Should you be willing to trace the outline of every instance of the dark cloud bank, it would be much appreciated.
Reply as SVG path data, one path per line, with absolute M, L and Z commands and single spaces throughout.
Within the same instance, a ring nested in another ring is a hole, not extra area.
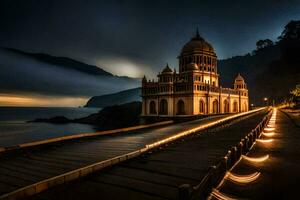
M 66 96 L 90 96 L 114 92 L 125 89 L 136 87 L 138 84 L 138 80 L 113 76 L 96 76 L 74 70 L 66 69 L 61 66 L 50 65 L 9 51 L 1 49 L 0 52 L 0 93 L 15 93 L 51 95 Z

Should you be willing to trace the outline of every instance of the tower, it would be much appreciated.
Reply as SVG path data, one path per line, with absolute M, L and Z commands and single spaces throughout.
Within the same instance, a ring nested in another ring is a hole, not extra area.
M 201 72 L 201 79 L 204 83 L 218 87 L 219 86 L 219 82 L 218 78 L 219 76 L 217 72 L 217 56 L 211 44 L 210 44 L 202 38 L 199 34 L 198 29 L 194 37 L 188 42 L 184 45 L 181 51 L 181 53 L 178 57 L 179 61 L 179 73 L 183 73 L 187 72 L 191 70 L 191 66 L 189 65 L 194 64 L 196 64 L 197 68 L 198 71 Z M 192 68 L 194 70 L 196 70 L 196 68 Z
M 239 108 L 238 106 L 239 112 L 244 112 L 249 110 L 248 105 L 249 107 L 248 92 L 247 86 L 244 79 L 239 72 L 234 81 L 234 89 L 238 91 L 239 93 Z

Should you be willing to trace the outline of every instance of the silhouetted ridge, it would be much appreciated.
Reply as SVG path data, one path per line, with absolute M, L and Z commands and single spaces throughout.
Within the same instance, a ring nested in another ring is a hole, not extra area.
M 21 55 L 28 56 L 37 60 L 43 62 L 53 65 L 58 65 L 67 69 L 77 70 L 78 71 L 92 75 L 115 76 L 114 75 L 96 66 L 87 64 L 67 57 L 58 57 L 42 53 L 31 53 L 27 52 L 17 49 L 9 48 L 5 48 L 5 49 Z
M 140 98 L 141 92 L 141 88 L 135 88 L 133 89 L 125 90 L 120 92 L 104 95 L 99 96 L 95 96 L 89 99 L 85 107 L 97 107 L 102 108 L 108 106 L 117 105 L 126 103 L 134 101 L 141 101 L 141 96 Z

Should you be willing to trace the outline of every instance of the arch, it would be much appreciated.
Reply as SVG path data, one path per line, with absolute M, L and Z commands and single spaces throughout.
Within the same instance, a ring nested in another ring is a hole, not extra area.
M 160 106 L 159 113 L 165 115 L 169 114 L 168 113 L 168 103 L 166 99 L 162 99 L 160 102 Z
M 237 101 L 234 101 L 233 104 L 233 112 L 238 112 L 238 105 Z
M 218 99 L 217 101 L 216 98 L 213 102 L 213 114 L 215 114 L 219 113 Z
M 151 101 L 149 105 L 149 108 L 150 114 L 156 114 L 157 113 L 156 110 L 156 105 L 155 101 Z
M 229 103 L 225 98 L 223 105 L 224 103 L 224 113 L 229 113 Z
M 203 100 L 200 100 L 199 103 L 199 112 L 203 114 L 205 113 L 205 105 Z
M 177 103 L 177 115 L 184 115 L 185 113 L 184 105 L 184 101 L 183 100 L 179 100 Z

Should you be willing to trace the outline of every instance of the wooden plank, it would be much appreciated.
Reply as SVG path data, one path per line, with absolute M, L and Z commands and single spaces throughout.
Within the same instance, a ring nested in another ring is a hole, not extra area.
M 50 200 L 57 199 L 63 200 L 68 199 L 76 200 L 91 199 L 99 199 L 108 200 L 119 199 L 142 200 L 165 200 L 165 199 L 136 191 L 128 190 L 124 188 L 102 183 L 96 182 L 92 182 L 90 181 L 82 185 L 79 181 L 76 181 L 71 183 L 63 185 L 64 186 L 54 188 L 50 190 L 46 191 L 41 195 L 37 195 L 37 196 L 32 198 L 36 200 L 41 199 L 46 199 Z M 76 191 L 76 193 L 73 192 Z
M 30 155 L 29 159 L 44 161 L 50 163 L 54 163 L 58 165 L 62 166 L 62 168 L 68 169 L 72 169 L 77 168 L 81 166 L 83 166 L 83 164 L 79 162 L 74 162 L 63 160 L 59 160 L 54 158 L 43 156 Z
M 21 179 L 25 181 L 28 181 L 28 183 L 32 183 L 37 182 L 41 179 L 36 176 L 34 176 L 23 173 L 18 172 L 13 170 L 9 170 L 4 168 L 0 168 L 0 182 L 5 182 L 5 179 L 8 177 L 6 176 L 12 177 L 19 179 Z M 1 176 L 1 175 L 5 175 L 5 176 Z M 4 179 L 2 179 L 3 177 Z
M 13 185 L 11 186 L 23 187 L 32 183 L 31 181 L 25 180 L 24 179 L 13 176 L 14 175 L 0 173 L 0 182 L 6 184 Z
M 62 147 L 58 149 L 55 150 L 58 151 L 62 151 L 79 152 L 95 153 L 112 152 L 120 153 L 124 152 L 128 152 L 136 150 L 138 148 L 130 148 L 122 146 L 112 147 L 108 146 L 92 147 L 88 147 L 82 148 L 80 147 L 76 148 L 68 146 L 64 147 Z
M 186 179 L 190 179 L 196 181 L 201 181 L 201 174 L 205 173 L 206 171 L 205 172 L 200 170 L 189 170 L 181 168 L 177 168 L 169 165 L 165 165 L 161 163 L 159 164 L 151 162 L 144 162 L 146 163 L 138 162 L 128 162 L 124 163 L 121 163 L 122 166 L 139 169 L 155 173 L 162 174 L 169 176 L 172 176 Z
M 93 159 L 97 159 L 101 158 L 101 156 L 106 159 L 108 155 L 109 156 L 113 156 L 125 154 L 124 153 L 124 151 L 120 151 L 116 152 L 117 151 L 109 152 L 111 151 L 102 150 L 101 152 L 95 153 L 87 152 L 73 151 L 67 150 L 69 151 L 63 150 L 59 151 L 53 153 L 63 155 L 77 156 L 75 157 L 79 156 Z M 133 151 L 126 151 L 125 153 L 128 153 Z M 94 151 L 93 149 L 92 151 Z
M 118 175 L 121 176 L 128 177 L 139 180 L 151 182 L 151 183 L 161 185 L 166 185 L 172 187 L 178 188 L 181 184 L 188 183 L 193 184 L 191 185 L 195 185 L 199 182 L 189 179 L 181 178 L 153 172 L 142 170 L 144 169 L 139 169 L 121 166 L 118 166 L 114 167 L 110 170 L 106 170 L 105 173 Z
M 13 186 L 6 183 L 1 183 L 0 181 L 0 195 L 7 193 L 11 191 L 13 191 L 17 189 L 18 187 L 17 186 Z
M 91 177 L 90 181 L 93 181 L 125 188 L 128 190 L 136 191 L 147 194 L 163 198 L 170 199 L 177 199 L 177 195 L 178 189 L 176 188 L 164 185 L 159 185 L 148 182 L 121 176 L 110 174 L 106 174 L 105 172 L 100 174 L 96 176 Z
M 41 169 L 52 171 L 51 170 L 55 171 L 54 170 L 58 173 L 59 171 L 60 173 L 71 170 L 74 167 L 71 167 L 71 166 L 58 163 L 50 162 L 47 160 L 38 159 L 32 158 L 31 159 L 25 158 L 18 158 L 18 160 L 23 161 L 21 160 L 26 161 L 28 167 L 34 167 L 37 163 L 41 166 L 37 166 L 42 168 Z M 21 161 L 20 163 L 22 163 Z M 33 164 L 34 162 L 34 166 Z M 40 165 L 41 164 L 43 165 Z
M 92 162 L 92 160 L 87 158 L 75 156 L 74 155 L 72 156 L 66 154 L 50 153 L 45 154 L 43 153 L 35 153 L 34 155 L 36 156 L 49 158 L 52 159 L 59 161 L 64 161 L 73 163 L 78 164 L 88 164 Z
M 47 173 L 41 173 L 40 171 L 34 170 L 29 170 L 25 168 L 23 167 L 25 166 L 19 167 L 12 165 L 6 165 L 2 163 L 0 163 L 0 168 L 4 168 L 10 170 L 12 170 L 19 173 L 27 174 L 31 176 L 38 177 L 41 181 L 41 179 L 45 179 L 50 177 L 54 175 L 53 174 Z

